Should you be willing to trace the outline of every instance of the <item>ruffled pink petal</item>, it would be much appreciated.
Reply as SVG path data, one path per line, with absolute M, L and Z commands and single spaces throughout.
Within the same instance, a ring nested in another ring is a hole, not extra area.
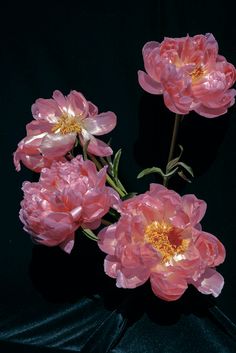
M 126 269 L 128 268 L 117 269 L 116 278 L 116 286 L 119 288 L 135 288 L 145 283 L 148 279 L 150 275 L 150 273 L 148 269 L 144 267 L 138 267 L 135 269 Z
M 41 153 L 48 158 L 53 159 L 64 155 L 71 150 L 74 145 L 76 138 L 76 133 L 69 133 L 64 135 L 60 134 L 47 134 L 43 139 L 40 148 Z
M 67 112 L 68 104 L 66 97 L 58 90 L 55 90 L 53 93 L 53 98 L 55 101 L 62 115 L 63 112 Z
M 201 104 L 195 108 L 194 111 L 200 115 L 205 117 L 208 118 L 214 118 L 223 115 L 227 112 L 228 108 L 229 107 L 222 106 L 224 107 L 214 108 L 209 108 Z
M 98 245 L 101 250 L 110 255 L 114 255 L 115 253 L 115 249 L 117 244 L 117 240 L 115 236 L 116 230 L 116 224 L 113 224 L 108 227 L 104 228 L 99 232 L 98 237 Z
M 191 282 L 198 290 L 199 291 L 204 294 L 211 294 L 215 297 L 219 296 L 224 285 L 224 279 L 222 275 L 218 273 L 215 269 L 211 268 L 207 268 L 206 270 L 201 276 L 198 280 Z
M 101 219 L 97 219 L 97 220 L 90 222 L 83 222 L 81 226 L 86 229 L 89 229 L 94 230 L 98 228 L 99 226 L 100 228 L 101 223 Z
M 70 92 L 70 93 L 67 97 L 69 109 L 71 110 L 72 114 L 74 114 L 83 118 L 87 116 L 89 110 L 89 106 L 88 103 L 85 98 L 82 94 L 74 90 Z
M 40 98 L 36 100 L 36 101 L 32 106 L 31 111 L 32 109 L 32 114 L 35 119 L 44 119 L 52 123 L 57 121 L 57 117 L 61 116 L 61 112 L 59 108 L 57 103 L 52 99 L 46 99 Z
M 40 119 L 38 120 L 34 120 L 27 124 L 26 126 L 27 136 L 30 136 L 39 135 L 43 133 L 51 133 L 54 124 L 48 122 L 47 120 Z
M 170 96 L 170 94 L 166 91 L 165 90 L 163 95 L 165 104 L 166 105 L 168 109 L 177 114 L 185 115 L 189 113 L 192 100 L 191 98 L 187 97 L 186 101 L 187 105 L 183 100 L 183 104 L 178 103 L 180 102 L 179 96 L 177 99 L 174 99 L 174 97 Z
M 185 278 L 182 277 L 175 273 L 170 272 L 166 272 L 164 273 L 151 273 L 150 280 L 152 289 L 155 295 L 167 301 L 173 301 L 179 299 L 183 294 L 187 288 L 188 286 Z
M 144 72 L 140 70 L 138 72 L 138 80 L 141 87 L 146 91 L 152 94 L 162 94 L 163 92 L 163 88 L 161 84 L 162 83 L 157 82 Z
M 91 189 L 86 192 L 86 197 L 83 203 L 83 214 L 84 222 L 92 222 L 102 218 L 109 210 L 110 206 L 110 199 L 108 194 L 107 193 L 103 193 L 102 194 L 101 189 Z
M 60 248 L 67 253 L 70 254 L 74 246 L 74 233 L 70 234 L 72 235 L 67 236 L 67 239 L 60 244 Z
M 89 116 L 96 116 L 98 113 L 98 109 L 96 105 L 89 101 L 87 101 L 89 110 L 89 112 L 88 110 Z
M 90 134 L 95 135 L 101 135 L 109 133 L 111 131 L 115 128 L 117 119 L 115 114 L 112 112 L 105 112 L 107 113 L 102 113 L 94 117 L 84 119 L 84 126 L 85 128 Z
M 116 278 L 117 274 L 117 272 L 120 268 L 120 265 L 115 256 L 107 255 L 104 261 L 104 270 L 107 275 L 112 278 Z
M 80 141 L 83 146 L 86 141 L 90 140 L 90 142 L 88 146 L 88 152 L 94 155 L 102 157 L 109 156 L 113 154 L 113 152 L 112 150 L 107 144 L 100 140 L 94 137 L 90 134 L 84 129 L 83 129 L 81 134 L 79 136 Z
M 39 146 L 41 145 L 42 138 L 44 137 L 44 134 L 33 136 L 29 136 L 25 138 L 21 141 L 20 142 L 17 149 L 13 155 L 14 163 L 17 171 L 21 170 L 20 163 L 21 162 L 28 168 L 36 172 L 40 172 L 43 167 L 50 167 L 52 161 L 42 156 L 42 155 L 39 150 Z
M 188 195 L 184 195 L 182 198 L 182 203 L 184 212 L 188 215 L 189 218 L 192 225 L 194 226 L 199 223 L 204 216 L 206 211 L 207 205 L 205 201 L 197 199 L 195 195 L 190 194 Z
M 200 231 L 195 243 L 196 248 L 197 248 L 202 259 L 207 265 L 211 267 L 216 266 L 224 262 L 226 254 L 225 249 L 222 243 L 213 235 L 209 233 Z

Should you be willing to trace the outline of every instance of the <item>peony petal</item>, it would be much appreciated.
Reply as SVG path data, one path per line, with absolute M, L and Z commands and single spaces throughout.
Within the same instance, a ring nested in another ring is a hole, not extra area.
M 40 119 L 38 120 L 34 120 L 26 125 L 27 136 L 31 136 L 38 135 L 44 133 L 51 133 L 52 129 L 54 125 L 46 120 Z
M 96 105 L 89 101 L 87 101 L 89 109 L 89 116 L 94 116 L 98 115 L 98 109 Z
M 57 103 L 52 99 L 46 99 L 40 98 L 36 100 L 36 101 L 32 106 L 31 111 L 32 109 L 32 114 L 35 119 L 44 119 L 48 121 L 48 122 L 55 123 L 57 122 L 57 117 L 61 116 L 61 112 L 59 108 Z
M 215 269 L 211 268 L 207 268 L 206 270 L 197 281 L 193 281 L 191 282 L 198 290 L 199 291 L 204 294 L 211 294 L 215 297 L 219 296 L 224 285 L 224 279 L 222 275 L 218 273 Z
M 43 139 L 40 148 L 41 153 L 48 158 L 52 159 L 58 157 L 63 156 L 73 148 L 76 138 L 76 133 L 69 133 L 64 135 L 60 134 L 47 134 Z
M 104 270 L 106 274 L 112 278 L 116 278 L 118 269 L 120 268 L 120 265 L 115 256 L 107 255 L 104 262 Z
M 206 265 L 211 267 L 219 265 L 224 262 L 226 254 L 225 249 L 222 243 L 213 235 L 209 233 L 201 231 L 202 232 L 199 232 L 198 236 L 195 242 L 195 247 L 197 248 L 202 259 Z
M 74 233 L 70 234 L 72 235 L 67 236 L 67 239 L 63 242 L 60 244 L 60 248 L 67 253 L 70 254 L 74 246 Z
M 115 254 L 115 250 L 117 243 L 116 236 L 115 238 L 116 228 L 116 224 L 113 224 L 108 227 L 104 228 L 99 232 L 98 237 L 98 245 L 101 250 L 110 255 L 114 255 Z
M 200 222 L 204 216 L 206 211 L 207 205 L 205 201 L 197 199 L 195 195 L 189 194 L 188 195 L 184 195 L 182 198 L 182 203 L 184 212 L 188 215 L 189 218 L 192 225 L 194 226 Z
M 145 283 L 148 279 L 150 275 L 150 274 L 149 270 L 144 268 L 145 267 L 139 267 L 133 270 L 123 268 L 121 269 L 117 269 L 116 278 L 116 286 L 119 288 L 135 288 Z
M 187 288 L 187 283 L 185 278 L 175 273 L 171 272 L 160 273 L 156 273 L 152 272 L 150 278 L 152 289 L 155 295 L 167 301 L 173 301 L 179 299 L 183 294 Z
M 140 70 L 138 72 L 138 80 L 141 87 L 146 91 L 152 94 L 162 94 L 163 92 L 163 88 L 161 84 L 162 83 L 157 82 L 144 72 Z
M 66 97 L 58 90 L 55 90 L 53 93 L 53 98 L 58 106 L 58 108 L 60 109 L 61 115 L 63 112 L 67 112 L 68 104 Z
M 107 113 L 102 113 L 92 118 L 86 118 L 84 121 L 84 126 L 85 128 L 90 134 L 95 135 L 101 135 L 106 134 L 113 130 L 115 128 L 117 119 L 115 114 L 112 112 L 105 112 Z
M 79 136 L 81 144 L 84 145 L 85 142 L 89 140 L 90 140 L 90 142 L 88 146 L 88 152 L 96 156 L 98 156 L 103 157 L 112 155 L 113 153 L 112 149 L 105 143 L 102 141 L 98 139 L 97 139 L 90 134 L 84 129 L 82 129 L 82 133 Z
M 67 96 L 68 104 L 68 112 L 72 115 L 80 116 L 81 118 L 85 118 L 88 114 L 89 107 L 88 103 L 85 98 L 81 93 L 74 90 L 70 92 L 71 93 Z

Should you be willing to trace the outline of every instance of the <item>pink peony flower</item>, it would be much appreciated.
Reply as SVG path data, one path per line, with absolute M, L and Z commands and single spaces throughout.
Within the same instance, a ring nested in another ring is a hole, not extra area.
M 49 167 L 53 160 L 61 160 L 73 147 L 78 135 L 82 145 L 89 140 L 88 152 L 97 156 L 108 156 L 113 153 L 111 148 L 106 144 L 92 135 L 102 135 L 110 132 L 116 125 L 116 116 L 113 112 L 109 112 L 98 114 L 97 106 L 86 100 L 82 94 L 76 91 L 71 91 L 67 97 L 64 97 L 60 91 L 54 91 L 53 95 L 53 99 L 38 99 L 32 106 L 32 112 L 33 116 L 36 120 L 27 125 L 27 136 L 19 144 L 14 156 L 14 163 L 18 172 L 20 169 L 20 161 L 34 171 L 39 172 L 44 167 Z
M 219 240 L 214 236 L 201 230 L 200 222 L 206 211 L 206 203 L 192 195 L 186 195 L 182 197 L 175 192 L 157 184 L 151 184 L 150 191 L 123 202 L 120 209 L 121 216 L 118 222 L 101 230 L 98 236 L 99 240 L 98 245 L 107 254 L 104 265 L 106 273 L 111 277 L 116 278 L 116 287 L 129 288 L 134 288 L 143 284 L 150 278 L 152 289 L 157 296 L 169 302 L 180 298 L 187 288 L 188 284 L 192 284 L 201 292 L 205 294 L 212 294 L 216 297 L 220 294 L 224 281 L 222 277 L 214 268 L 225 260 L 225 249 Z
M 224 57 L 218 54 L 218 45 L 212 33 L 204 35 L 197 35 L 193 37 L 175 38 L 165 38 L 162 43 L 154 42 L 149 42 L 144 45 L 143 50 L 144 65 L 147 73 L 140 71 L 138 72 L 139 82 L 142 88 L 146 91 L 153 94 L 163 94 L 165 105 L 172 111 L 179 114 L 187 114 L 192 110 L 205 117 L 212 118 L 219 116 L 227 112 L 227 109 L 234 104 L 234 98 L 236 91 L 230 88 L 234 83 L 236 79 L 236 71 L 234 66 L 226 61 Z
M 69 162 L 53 162 L 50 169 L 46 168 L 42 169 L 39 182 L 23 182 L 24 199 L 21 203 L 20 218 L 24 225 L 24 230 L 31 234 L 35 241 L 50 246 L 54 246 L 58 245 L 68 253 L 73 249 L 75 232 L 80 226 L 85 228 L 94 229 L 100 225 L 101 219 L 109 210 L 109 208 L 119 202 L 119 197 L 113 189 L 105 186 L 106 176 L 106 167 L 97 172 L 96 167 L 93 162 L 88 160 L 84 161 L 82 156 L 78 156 Z

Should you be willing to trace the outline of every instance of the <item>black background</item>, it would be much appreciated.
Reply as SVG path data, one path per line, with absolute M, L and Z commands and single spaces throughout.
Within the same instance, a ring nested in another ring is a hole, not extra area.
M 3 352 L 56 352 L 68 350 L 90 352 L 153 352 L 221 352 L 233 352 L 232 335 L 236 316 L 235 303 L 235 239 L 236 231 L 235 210 L 236 188 L 235 147 L 236 125 L 236 108 L 232 106 L 227 115 L 210 120 L 192 113 L 183 121 L 178 142 L 184 146 L 183 160 L 194 168 L 195 176 L 192 185 L 179 181 L 171 185 L 182 194 L 194 193 L 208 203 L 208 209 L 202 225 L 205 230 L 216 235 L 225 245 L 227 253 L 226 262 L 218 268 L 225 278 L 225 286 L 220 297 L 212 301 L 190 289 L 177 303 L 165 303 L 154 297 L 148 285 L 133 291 L 115 289 L 115 282 L 104 275 L 102 269 L 103 256 L 95 245 L 78 235 L 75 248 L 70 256 L 57 249 L 51 249 L 33 245 L 18 219 L 19 204 L 22 198 L 21 185 L 24 180 L 37 181 L 37 176 L 25 168 L 19 173 L 15 172 L 11 157 L 17 144 L 25 135 L 25 125 L 32 120 L 30 108 L 32 103 L 39 97 L 50 98 L 54 89 L 60 89 L 66 96 L 72 88 L 81 92 L 99 107 L 100 112 L 111 110 L 118 115 L 118 126 L 105 140 L 112 136 L 112 145 L 115 151 L 122 146 L 123 152 L 120 169 L 120 175 L 129 191 L 145 192 L 150 181 L 161 182 L 153 176 L 137 181 L 136 176 L 143 168 L 155 165 L 164 166 L 167 157 L 174 115 L 165 108 L 162 97 L 148 94 L 140 88 L 137 79 L 137 69 L 144 69 L 141 49 L 146 42 L 151 40 L 162 41 L 164 36 L 177 37 L 212 32 L 219 43 L 219 52 L 236 65 L 235 24 L 235 14 L 230 1 L 145 1 L 141 2 L 108 1 L 48 3 L 36 2 L 15 4 L 8 2 L 1 11 L 1 124 L 0 130 L 1 152 L 1 189 L 2 219 L 0 267 L 1 282 L 0 301 L 0 347 Z

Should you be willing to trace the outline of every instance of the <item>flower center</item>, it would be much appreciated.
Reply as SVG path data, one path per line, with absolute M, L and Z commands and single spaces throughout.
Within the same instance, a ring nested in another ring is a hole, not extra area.
M 144 239 L 160 252 L 162 256 L 162 263 L 166 263 L 168 261 L 176 255 L 181 254 L 185 252 L 188 246 L 189 242 L 187 239 L 179 239 L 179 238 L 174 230 L 173 226 L 163 221 L 160 222 L 154 221 L 146 227 Z
M 195 81 L 203 75 L 205 71 L 201 65 L 197 65 L 199 66 L 196 66 L 192 72 L 191 71 L 190 75 L 192 79 L 192 81 Z
M 79 133 L 80 133 L 82 129 L 81 125 L 76 117 L 72 116 L 64 115 L 62 115 L 59 119 L 57 123 L 53 126 L 52 131 L 53 132 L 55 133 L 59 132 L 62 134 L 66 134 L 74 132 Z

